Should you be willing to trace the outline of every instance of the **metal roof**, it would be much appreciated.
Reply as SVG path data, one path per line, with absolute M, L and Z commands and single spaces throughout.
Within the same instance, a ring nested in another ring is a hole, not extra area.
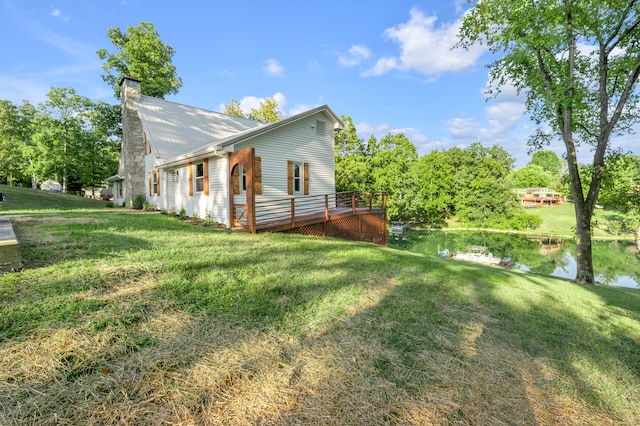
M 230 136 L 258 127 L 265 126 L 265 123 L 259 122 L 171 102 L 153 97 L 142 95 L 140 102 L 136 102 L 136 107 L 144 130 L 152 144 L 155 155 L 160 158 L 169 159 L 186 153 L 207 145 L 216 144 Z
M 343 128 L 343 124 L 339 118 L 328 106 L 324 105 L 286 118 L 272 123 L 264 123 L 176 103 L 148 96 L 142 95 L 140 101 L 135 103 L 141 123 L 160 165 L 184 161 L 190 158 L 219 151 L 238 143 L 310 116 L 319 112 L 323 112 L 328 115 L 333 123 L 334 128 Z

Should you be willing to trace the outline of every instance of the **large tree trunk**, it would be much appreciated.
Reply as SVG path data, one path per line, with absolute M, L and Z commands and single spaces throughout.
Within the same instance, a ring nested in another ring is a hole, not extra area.
M 593 270 L 592 253 L 591 224 L 592 212 L 585 206 L 585 202 L 581 199 L 576 199 L 574 194 L 574 202 L 576 222 L 576 238 L 577 254 L 576 258 L 577 268 L 576 278 L 574 279 L 574 283 L 586 285 L 595 285 L 595 279 Z
M 594 193 L 597 195 L 597 189 L 593 194 L 590 187 L 589 195 L 586 200 L 583 194 L 583 190 L 579 170 L 576 151 L 572 133 L 566 128 L 563 137 L 567 151 L 567 162 L 572 194 L 574 201 L 575 217 L 576 221 L 577 271 L 574 282 L 578 284 L 589 285 L 595 285 L 595 279 L 593 270 L 591 232 L 591 220 L 595 203 Z M 596 185 L 599 187 L 600 181 L 595 174 L 592 177 L 591 186 Z

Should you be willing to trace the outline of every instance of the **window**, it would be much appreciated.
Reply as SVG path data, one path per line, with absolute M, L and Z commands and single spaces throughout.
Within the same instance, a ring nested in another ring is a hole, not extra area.
M 316 134 L 320 135 L 324 135 L 325 133 L 325 122 L 323 121 L 317 120 L 316 123 Z
M 152 173 L 152 193 L 155 194 L 159 194 L 158 185 L 159 185 L 158 178 L 158 173 L 156 172 L 157 173 Z
M 205 158 L 202 163 L 197 163 L 195 164 L 191 162 L 188 163 L 188 171 L 189 193 L 190 196 L 193 196 L 194 183 L 195 185 L 195 192 L 204 192 L 204 195 L 209 195 L 208 167 L 208 159 Z
M 296 193 L 301 193 L 303 175 L 303 171 L 302 164 L 298 163 L 293 163 L 293 192 Z
M 204 190 L 204 163 L 197 163 L 196 165 L 195 176 L 195 188 L 196 192 L 203 192 Z
M 295 162 L 288 159 L 287 164 L 287 177 L 288 179 L 287 186 L 288 195 L 299 194 L 309 195 L 309 180 L 308 163 Z
M 241 192 L 245 192 L 247 188 L 247 179 L 246 172 L 245 168 L 241 165 L 239 165 L 239 172 L 241 177 L 240 186 L 240 190 Z

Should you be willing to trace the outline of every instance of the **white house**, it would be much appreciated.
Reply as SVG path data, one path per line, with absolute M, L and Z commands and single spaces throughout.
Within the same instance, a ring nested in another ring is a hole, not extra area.
M 183 208 L 188 216 L 206 217 L 229 227 L 243 226 L 255 233 L 255 203 L 264 200 L 273 200 L 306 195 L 330 194 L 335 192 L 334 154 L 334 130 L 343 128 L 342 122 L 328 106 L 321 106 L 273 123 L 262 123 L 142 95 L 140 91 L 140 81 L 127 77 L 121 81 L 123 131 L 121 157 L 117 174 L 107 179 L 111 186 L 115 204 L 132 206 L 134 199 L 140 195 L 159 209 L 180 212 Z

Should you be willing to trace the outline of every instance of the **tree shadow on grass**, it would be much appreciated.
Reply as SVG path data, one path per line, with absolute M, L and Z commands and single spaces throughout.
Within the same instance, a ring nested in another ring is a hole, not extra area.
M 562 410 L 576 401 L 566 396 L 574 392 L 587 402 L 575 408 L 592 414 L 591 420 L 610 420 L 608 415 L 624 416 L 620 409 L 606 404 L 574 364 L 577 355 L 586 355 L 604 369 L 604 346 L 613 342 L 576 312 L 558 310 L 557 303 L 567 297 L 554 294 L 554 286 L 536 277 L 495 268 L 461 264 L 367 245 L 296 236 L 221 234 L 192 231 L 168 251 L 149 242 L 149 252 L 138 257 L 141 276 L 115 278 L 112 286 L 80 293 L 99 304 L 96 310 L 77 315 L 76 324 L 35 332 L 37 338 L 2 343 L 4 348 L 31 344 L 45 351 L 57 335 L 70 335 L 75 343 L 57 348 L 40 377 L 17 373 L 0 401 L 18 420 L 53 424 L 53 412 L 65 421 L 110 424 L 129 423 L 258 424 L 518 424 L 581 423 Z M 638 380 L 638 356 L 622 325 L 616 325 L 612 332 L 626 355 L 615 360 L 619 368 L 632 371 L 625 377 Z M 564 393 L 556 389 L 557 382 L 569 384 Z M 511 290 L 525 301 L 517 303 Z M 607 410 L 597 418 L 599 408 Z
M 637 313 L 640 306 L 640 292 L 611 288 L 579 287 L 567 280 L 543 278 L 525 274 L 521 276 L 529 283 L 519 303 L 505 296 L 505 285 L 495 286 L 488 290 L 479 286 L 475 287 L 480 300 L 495 306 L 494 315 L 501 323 L 494 334 L 496 339 L 510 342 L 518 348 L 536 359 L 545 360 L 545 365 L 559 372 L 553 385 L 567 395 L 575 394 L 593 412 L 602 411 L 611 417 L 607 420 L 625 424 L 634 418 L 633 407 L 639 407 L 638 395 L 640 379 L 640 342 L 634 334 L 638 323 Z M 613 310 L 609 303 L 601 303 L 611 298 L 621 303 Z M 594 298 L 584 294 L 591 292 L 599 293 L 601 298 Z M 626 300 L 620 297 L 622 292 L 627 296 Z

